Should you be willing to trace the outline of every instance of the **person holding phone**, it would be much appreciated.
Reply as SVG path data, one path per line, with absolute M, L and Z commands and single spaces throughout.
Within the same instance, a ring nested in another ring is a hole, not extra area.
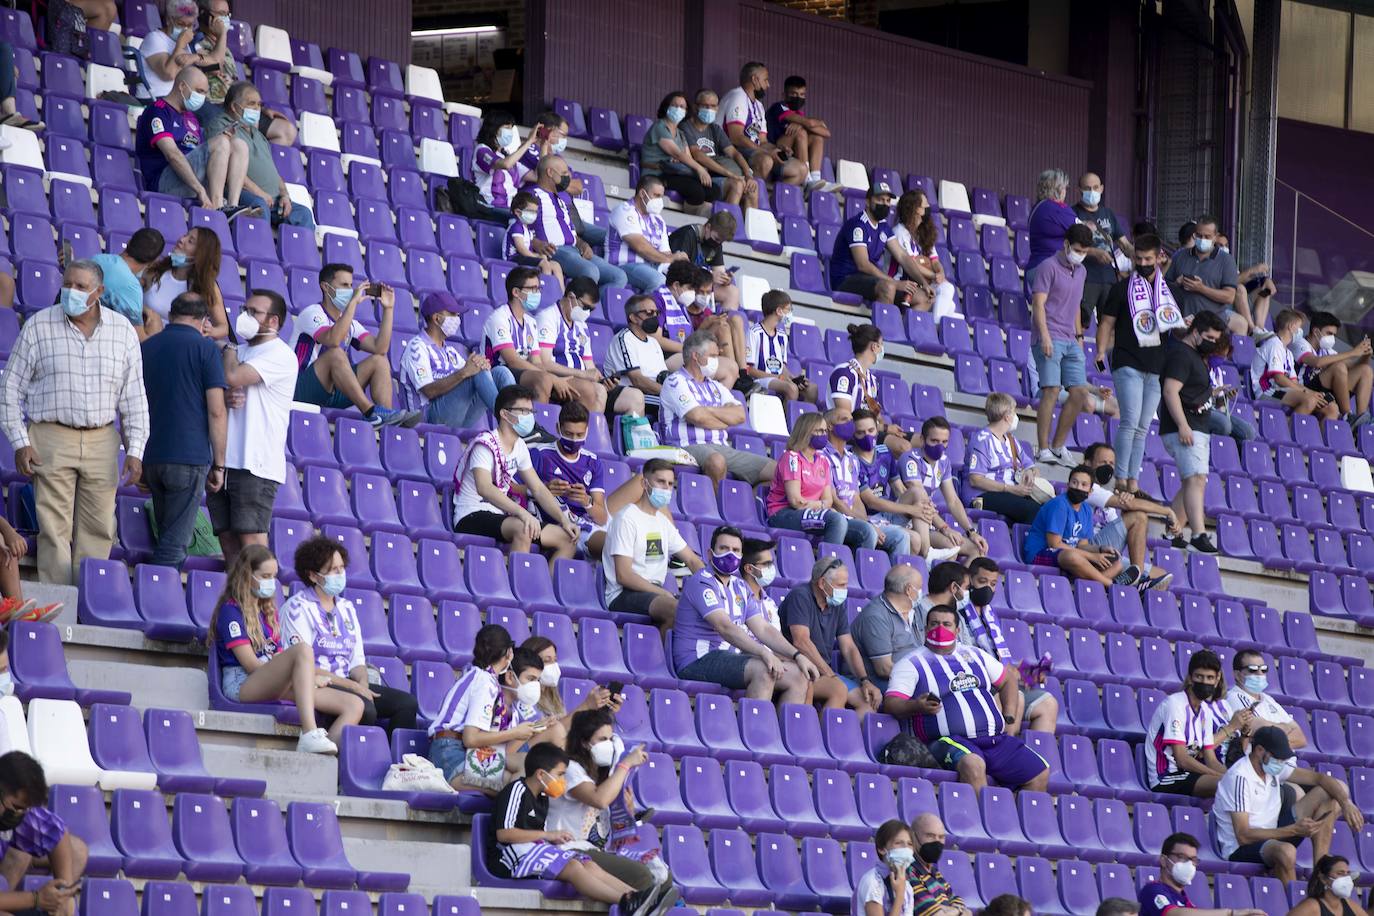
M 1113 584 L 1134 585 L 1141 577 L 1141 568 L 1133 563 L 1124 567 L 1118 548 L 1093 543 L 1094 527 L 1093 509 L 1086 504 L 1094 483 L 1094 470 L 1086 465 L 1079 465 L 1070 472 L 1067 490 L 1041 505 L 1023 545 L 1022 558 L 1028 564 L 1057 568 L 1072 578 L 1082 578 L 1097 582 L 1108 588 Z
M 0 911 L 18 914 L 50 914 L 70 916 L 75 913 L 77 898 L 83 887 L 88 851 L 86 844 L 68 829 L 64 821 L 48 807 L 49 787 L 40 763 L 24 751 L 12 751 L 0 757 L 0 828 L 0 856 L 3 860 L 0 872 L 9 884 L 0 894 Z M 35 890 L 24 890 L 24 878 L 35 860 L 45 858 L 52 875 Z

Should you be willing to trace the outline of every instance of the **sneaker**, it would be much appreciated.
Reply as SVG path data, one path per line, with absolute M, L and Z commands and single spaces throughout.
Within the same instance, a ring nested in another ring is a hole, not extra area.
M 821 177 L 817 176 L 808 180 L 805 185 L 805 190 L 809 192 L 817 191 L 823 189 L 828 183 Z
M 1129 586 L 1137 583 L 1141 577 L 1141 568 L 1134 564 L 1130 564 L 1124 568 L 1113 580 L 1116 585 Z
M 411 411 L 396 409 L 389 409 L 374 405 L 372 412 L 366 418 L 373 427 L 394 426 L 412 427 L 418 424 L 422 416 L 420 411 Z
M 1365 411 L 1354 417 L 1350 422 L 1352 430 L 1356 430 L 1365 425 L 1374 422 L 1374 418 L 1369 411 Z
M 36 605 L 35 601 L 16 598 L 5 598 L 0 603 L 0 625 L 7 624 L 17 619 L 23 619 L 25 614 L 29 613 Z
M 225 215 L 227 221 L 232 223 L 235 219 L 241 216 L 258 217 L 262 212 L 260 207 L 252 206 L 230 205 L 226 205 L 219 210 Z
M 960 547 L 937 548 L 931 547 L 926 558 L 928 566 L 932 568 L 937 564 L 951 559 L 959 555 Z
M 1219 551 L 1205 532 L 1197 535 L 1189 542 L 1189 546 L 1194 550 L 1200 553 L 1209 554 L 1215 554 Z
M 1175 549 L 1186 549 L 1188 545 L 1187 541 L 1183 536 L 1181 528 L 1180 530 L 1171 534 L 1167 529 L 1164 533 L 1164 537 L 1169 540 L 1170 546 Z
M 654 905 L 657 899 L 661 895 L 660 888 L 656 886 L 652 886 L 641 891 L 632 891 L 624 895 L 619 902 L 620 916 L 647 916 L 654 911 Z
M 679 893 L 671 877 L 655 888 L 655 892 L 658 896 L 653 905 L 651 916 L 662 916 L 675 906 L 679 898 Z
M 1077 465 L 1077 461 L 1073 456 L 1066 446 L 1062 446 L 1051 450 L 1055 455 L 1061 465 L 1072 468 Z
M 298 739 L 297 751 L 306 753 L 337 755 L 338 748 L 333 741 L 329 739 L 326 731 L 322 728 L 317 728 L 311 731 L 303 732 Z
M 1036 456 L 1037 463 L 1051 465 L 1056 465 L 1060 463 L 1059 455 L 1053 449 L 1046 447 L 1039 450 Z
M 656 808 L 652 806 L 636 810 L 633 816 L 636 824 L 647 824 L 656 812 Z
M 685 562 L 675 556 L 669 559 L 669 573 L 674 576 L 680 579 L 692 574 Z
M 525 436 L 524 440 L 527 445 L 551 444 L 557 441 L 556 437 L 538 423 L 534 428 L 529 435 Z
M 1157 590 L 1162 591 L 1167 590 L 1173 579 L 1173 573 L 1165 572 L 1160 575 L 1155 577 L 1142 576 L 1137 585 L 1141 594 L 1151 590 Z

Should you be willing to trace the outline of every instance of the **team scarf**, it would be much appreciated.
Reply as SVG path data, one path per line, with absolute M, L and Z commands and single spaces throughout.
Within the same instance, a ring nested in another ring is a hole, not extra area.
M 1149 283 L 1137 272 L 1132 273 L 1128 287 L 1128 299 L 1133 327 L 1140 347 L 1145 348 L 1159 346 L 1161 342 L 1161 332 L 1185 327 L 1182 314 L 1160 270 L 1156 268 L 1153 278 L 1153 292 Z

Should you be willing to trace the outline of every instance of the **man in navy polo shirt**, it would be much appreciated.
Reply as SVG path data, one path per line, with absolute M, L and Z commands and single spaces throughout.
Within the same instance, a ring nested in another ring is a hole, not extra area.
M 223 484 L 227 430 L 226 383 L 222 362 L 214 343 L 202 333 L 209 303 L 196 292 L 184 292 L 172 300 L 166 329 L 143 342 L 144 379 L 149 405 L 151 430 L 144 456 L 144 479 L 150 490 L 158 536 L 151 562 L 181 569 L 192 537 L 203 490 L 217 491 Z
M 857 294 L 866 300 L 893 303 L 898 291 L 911 295 L 916 289 L 914 282 L 891 279 L 880 265 L 892 232 L 887 221 L 895 195 L 887 182 L 877 181 L 872 184 L 866 195 L 864 211 L 844 223 L 835 239 L 829 271 L 831 291 Z

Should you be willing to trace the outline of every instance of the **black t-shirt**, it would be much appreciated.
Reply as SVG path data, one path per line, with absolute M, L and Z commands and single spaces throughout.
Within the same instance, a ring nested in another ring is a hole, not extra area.
M 669 234 L 668 240 L 671 251 L 684 253 L 690 261 L 700 267 L 715 267 L 724 266 L 723 246 L 719 242 L 702 240 L 698 224 L 687 224 Z
M 1095 211 L 1089 211 L 1079 202 L 1072 206 L 1080 221 L 1093 230 L 1093 246 L 1114 256 L 1118 250 L 1117 239 L 1124 234 L 1114 212 L 1109 207 L 1100 204 Z M 1110 284 L 1117 281 L 1117 272 L 1115 264 L 1103 264 L 1091 259 L 1084 263 L 1086 270 L 1086 282 L 1096 284 Z
M 1211 399 L 1212 387 L 1208 366 L 1205 359 L 1193 348 L 1174 339 L 1168 343 L 1160 382 L 1170 379 L 1176 379 L 1182 382 L 1180 397 L 1185 414 L 1189 416 L 1190 425 L 1195 425 L 1191 418 Z M 1178 432 L 1178 427 L 1162 396 L 1158 412 L 1161 435 Z
M 1130 278 L 1114 283 L 1102 307 L 1099 317 L 1108 316 L 1115 318 L 1114 339 L 1110 360 L 1112 369 L 1129 368 L 1151 374 L 1160 374 L 1170 333 L 1161 331 L 1161 344 L 1153 347 L 1141 347 L 1136 334 L 1128 301 L 1128 287 Z M 1177 301 L 1178 290 L 1170 283 L 1170 289 Z
M 832 654 L 838 650 L 838 637 L 850 634 L 848 616 L 843 608 L 822 608 L 818 606 L 809 583 L 803 583 L 790 590 L 779 607 L 779 614 L 784 637 L 791 640 L 790 627 L 796 625 L 808 627 L 811 641 L 825 660 L 830 661 Z
M 515 779 L 504 787 L 493 802 L 493 809 L 488 822 L 486 842 L 487 866 L 493 874 L 504 877 L 511 877 L 514 868 L 528 848 L 529 844 L 504 845 L 497 842 L 496 835 L 499 829 L 545 830 L 549 801 L 545 794 L 537 794 L 529 790 L 524 779 Z

